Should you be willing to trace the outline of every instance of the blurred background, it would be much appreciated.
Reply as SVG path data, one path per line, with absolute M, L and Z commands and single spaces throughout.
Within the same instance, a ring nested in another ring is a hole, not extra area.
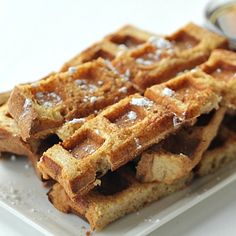
M 203 14 L 204 8 L 207 2 L 206 0 L 164 0 L 127 0 L 123 1 L 103 0 L 98 1 L 88 0 L 25 0 L 18 1 L 14 0 L 0 0 L 0 64 L 1 80 L 0 92 L 9 89 L 16 83 L 36 80 L 48 74 L 49 72 L 58 70 L 64 62 L 105 35 L 114 31 L 125 24 L 133 24 L 141 28 L 158 33 L 170 33 L 190 21 L 200 24 L 204 23 Z

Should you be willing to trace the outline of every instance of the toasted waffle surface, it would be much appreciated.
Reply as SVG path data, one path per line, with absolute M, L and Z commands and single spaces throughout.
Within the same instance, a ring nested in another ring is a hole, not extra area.
M 61 73 L 56 73 L 40 82 L 36 85 L 35 83 L 30 85 L 18 86 L 14 89 L 9 101 L 9 111 L 18 124 L 21 131 L 21 135 L 24 140 L 33 137 L 41 137 L 54 132 L 57 127 L 62 125 L 65 119 L 81 118 L 103 108 L 134 92 L 132 85 L 141 91 L 153 84 L 160 83 L 174 76 L 177 72 L 194 67 L 207 59 L 210 53 L 214 48 L 223 47 L 227 47 L 227 41 L 222 37 L 209 32 L 193 24 L 189 24 L 172 35 L 165 38 L 152 38 L 146 43 L 140 44 L 144 41 L 151 35 L 131 27 L 125 27 L 118 32 L 105 38 L 106 42 L 122 42 L 122 39 L 130 47 L 141 45 L 133 50 L 127 50 L 121 56 L 117 56 L 112 63 L 107 59 L 104 63 L 100 60 L 94 61 L 77 67 L 69 67 L 67 72 Z M 80 55 L 84 58 L 86 54 L 91 59 L 89 55 L 90 49 Z M 157 59 L 144 59 L 149 56 L 154 55 L 158 57 Z M 152 61 L 150 65 L 143 64 L 143 61 Z M 95 82 L 105 83 L 101 86 Z M 108 73 L 105 68 L 112 70 Z M 74 81 L 79 82 L 76 87 Z M 138 37 L 131 36 L 132 34 Z
M 54 132 L 59 127 L 67 120 L 71 120 L 75 118 L 81 118 L 89 115 L 107 106 L 132 93 L 135 91 L 129 82 L 115 74 L 106 64 L 102 59 L 96 61 L 87 63 L 78 67 L 75 70 L 63 73 L 57 73 L 37 83 L 16 86 L 11 95 L 8 104 L 10 114 L 11 114 L 16 121 L 20 129 L 22 138 L 26 140 L 29 138 L 40 138 Z
M 100 230 L 113 221 L 131 212 L 136 211 L 143 206 L 182 188 L 190 181 L 191 176 L 181 178 L 171 184 L 167 184 L 162 182 L 139 183 L 135 177 L 135 171 L 126 166 L 105 176 L 101 186 L 89 192 L 87 195 L 79 197 L 72 201 L 60 184 L 55 184 L 48 194 L 49 199 L 56 208 L 62 212 L 78 214 L 87 220 L 90 224 L 92 229 L 96 230 Z M 194 170 L 196 174 L 202 176 L 213 172 L 223 165 L 235 159 L 236 158 L 235 137 L 235 130 L 234 117 L 226 115 L 219 130 L 217 135 L 206 152 L 198 165 L 196 170 Z M 209 127 L 209 124 L 213 125 L 212 119 L 203 119 L 198 123 L 204 124 Z M 211 118 L 216 121 L 220 117 L 219 113 L 225 113 L 221 110 Z
M 69 61 L 65 63 L 61 70 L 62 71 L 67 71 L 71 67 L 76 66 L 89 61 L 96 59 L 100 57 L 106 59 L 111 60 L 115 58 L 117 54 L 122 53 L 122 52 L 135 47 L 148 41 L 148 39 L 155 34 L 147 32 L 136 27 L 131 25 L 126 25 L 116 32 L 107 36 L 102 40 L 100 42 L 96 43 L 87 49 L 80 53 Z
M 236 130 L 235 119 L 236 117 L 231 115 L 226 115 L 221 126 L 217 136 L 214 138 L 209 147 L 207 151 L 203 154 L 201 162 L 197 165 L 196 171 L 199 176 L 203 176 L 213 172 L 215 171 L 227 163 L 231 161 L 236 159 Z
M 236 109 L 236 93 L 235 95 L 236 87 L 236 54 L 235 52 L 219 49 L 213 51 L 208 61 L 199 67 L 204 71 L 204 72 L 209 74 L 210 75 L 215 78 L 215 80 L 219 83 L 221 87 L 225 88 L 222 95 L 223 96 L 225 105 L 230 108 Z
M 140 183 L 135 178 L 135 173 L 131 170 L 127 170 L 125 166 L 123 175 L 122 173 L 122 168 L 106 176 L 107 180 L 111 182 L 111 186 L 105 181 L 101 181 L 104 185 L 93 190 L 85 196 L 79 197 L 75 200 L 71 200 L 63 188 L 60 184 L 55 184 L 48 194 L 49 199 L 56 208 L 61 211 L 67 213 L 71 212 L 80 215 L 88 221 L 93 229 L 100 230 L 113 221 L 131 212 L 136 211 L 147 203 L 149 203 L 157 200 L 161 197 L 165 196 L 182 188 L 190 181 L 191 177 L 179 179 L 179 181 L 168 184 L 158 182 Z M 232 117 L 230 118 L 226 115 L 217 135 L 206 152 L 203 155 L 203 157 L 194 172 L 198 175 L 203 176 L 213 172 L 228 162 L 236 159 L 235 131 L 236 131 Z M 115 173 L 119 173 L 127 181 L 120 181 L 116 178 L 111 178 Z M 112 184 L 113 181 L 117 183 L 116 185 Z
M 30 148 L 28 144 L 24 142 L 23 141 L 20 136 L 20 132 L 16 123 L 13 119 L 9 114 L 8 112 L 8 108 L 6 103 L 10 95 L 10 91 L 5 93 L 1 93 L 0 96 L 0 152 L 9 152 L 20 155 L 28 155 L 30 152 Z
M 73 135 L 62 143 L 51 148 L 44 154 L 39 163 L 39 167 L 46 178 L 50 177 L 58 181 L 66 190 L 70 197 L 86 193 L 96 185 L 100 183 L 99 177 L 103 175 L 109 170 L 114 170 L 125 164 L 134 158 L 153 144 L 162 140 L 168 134 L 178 129 L 181 125 L 193 121 L 202 114 L 210 112 L 212 109 L 217 108 L 220 98 L 213 90 L 214 80 L 209 76 L 197 73 L 190 72 L 164 84 L 154 86 L 145 92 L 145 97 L 138 95 L 132 95 L 109 107 L 103 111 L 94 118 L 88 121 Z M 170 96 L 162 93 L 168 85 L 175 96 Z
M 191 179 L 191 175 L 188 176 L 171 185 L 168 185 L 160 183 L 140 183 L 136 180 L 133 171 L 123 167 L 122 169 L 109 174 L 103 182 L 105 184 L 92 191 L 85 196 L 80 197 L 75 200 L 71 200 L 66 193 L 61 185 L 57 184 L 53 186 L 52 190 L 48 194 L 50 200 L 57 209 L 66 213 L 71 212 L 83 216 L 90 224 L 92 229 L 100 230 L 108 224 L 129 213 L 136 211 L 145 205 L 180 189 L 184 188 Z
M 54 144 L 52 139 L 56 140 L 52 136 L 48 137 L 43 140 L 37 139 L 31 139 L 30 141 L 26 142 L 22 140 L 19 129 L 15 121 L 8 112 L 8 108 L 6 103 L 11 93 L 6 93 L 0 94 L 0 101 L 3 105 L 0 105 L 0 152 L 13 154 L 27 156 L 31 162 L 38 176 L 41 178 L 41 173 L 38 171 L 37 164 L 43 152 L 49 147 Z
M 0 152 L 11 152 L 20 155 L 28 155 L 30 151 L 29 145 L 26 143 L 21 139 L 19 130 L 15 121 L 10 117 L 9 118 L 7 106 L 6 104 L 0 107 Z
M 222 37 L 206 30 L 194 24 L 190 23 L 173 34 L 169 36 L 152 38 L 146 43 L 132 50 L 129 50 L 114 59 L 113 64 L 118 70 L 121 73 L 127 73 L 127 69 L 130 75 L 130 79 L 139 90 L 144 90 L 152 85 L 164 82 L 173 77 L 179 72 L 188 69 L 190 69 L 206 61 L 213 49 L 218 48 L 227 48 L 227 41 Z
M 152 147 L 148 150 L 142 153 L 141 159 L 138 163 L 137 168 L 137 178 L 143 182 L 151 182 L 156 181 L 163 182 L 169 184 L 181 178 L 191 171 L 197 164 L 201 161 L 202 155 L 206 150 L 213 139 L 216 135 L 219 127 L 223 119 L 225 112 L 225 108 L 222 108 L 217 111 L 213 111 L 209 114 L 200 116 L 198 120 L 194 126 L 188 127 L 184 127 L 175 133 L 164 140 L 159 144 Z
M 47 195 L 55 207 L 64 212 L 73 212 L 87 218 L 93 229 L 100 230 L 111 222 L 145 205 L 184 187 L 191 178 L 193 168 L 201 176 L 214 171 L 225 163 L 236 158 L 234 118 L 225 112 L 227 108 L 236 109 L 236 75 L 236 53 L 214 48 L 227 48 L 227 41 L 223 38 L 191 23 L 169 36 L 160 37 L 131 26 L 126 26 L 93 45 L 65 64 L 59 73 L 55 73 L 35 83 L 16 86 L 10 97 L 7 110 L 6 104 L 9 94 L 0 95 L 0 151 L 11 152 L 22 155 L 28 155 L 45 179 L 58 181 Z M 209 60 L 197 68 L 193 68 L 206 60 L 212 52 Z M 137 157 L 138 162 L 136 170 L 132 161 Z M 133 94 L 138 91 L 145 95 Z M 44 153 L 38 165 L 38 159 Z M 184 74 L 178 76 L 179 71 Z
M 11 154 L 21 155 L 29 157 L 30 160 L 38 176 L 40 177 L 41 175 L 38 170 L 37 165 L 37 163 L 40 157 L 33 149 L 31 145 L 32 144 L 27 143 L 23 141 L 20 135 L 20 131 L 16 123 L 13 118 L 9 116 L 7 105 L 6 103 L 0 106 L 0 152 L 13 153 Z M 6 102 L 7 99 L 6 94 L 4 94 L 4 98 Z M 1 99 L 1 94 L 0 97 Z

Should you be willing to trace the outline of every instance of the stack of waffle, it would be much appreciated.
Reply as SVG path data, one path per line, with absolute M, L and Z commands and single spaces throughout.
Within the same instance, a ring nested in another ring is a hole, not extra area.
M 191 23 L 169 36 L 161 36 L 143 31 L 132 26 L 126 26 L 95 44 L 64 64 L 60 72 L 52 74 L 36 82 L 18 85 L 9 93 L 5 93 L 0 96 L 0 151 L 28 156 L 41 180 L 51 188 L 48 194 L 48 198 L 56 208 L 63 212 L 72 212 L 81 216 L 89 222 L 92 229 L 100 230 L 113 221 L 169 194 L 185 187 L 192 180 L 193 176 L 203 176 L 216 170 L 226 163 L 236 158 L 236 129 L 235 122 L 236 96 L 236 54 L 228 50 L 228 43 L 224 38 Z

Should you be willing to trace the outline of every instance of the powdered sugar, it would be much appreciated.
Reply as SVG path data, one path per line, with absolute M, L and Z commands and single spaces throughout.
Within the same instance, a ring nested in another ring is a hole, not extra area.
M 124 81 L 128 81 L 130 78 L 131 74 L 130 69 L 126 69 L 125 73 L 122 75 L 122 77 Z
M 8 184 L 10 185 L 6 187 L 0 186 L 2 187 L 2 191 L 0 193 L 0 199 L 8 200 L 11 205 L 16 205 L 20 204 L 22 200 L 20 194 L 19 195 L 19 190 L 12 186 L 14 185 L 10 184 Z M 4 192 L 3 190 L 4 187 Z
M 79 86 L 80 89 L 85 90 L 86 90 L 91 93 L 93 93 L 99 88 L 94 84 L 88 84 L 86 80 L 80 79 L 76 79 L 78 80 L 75 80 L 76 85 Z M 104 82 L 102 81 L 101 81 L 102 83 Z
M 118 47 L 118 49 L 123 51 L 128 50 L 128 47 L 124 44 L 119 44 Z
M 11 155 L 10 159 L 12 160 L 10 161 L 16 161 L 16 156 L 15 155 Z
M 31 108 L 32 102 L 30 99 L 26 98 L 23 106 L 24 110 L 27 110 L 30 106 Z
M 35 96 L 38 103 L 44 107 L 46 108 L 50 108 L 57 104 L 61 102 L 61 97 L 57 94 L 54 92 L 37 92 Z
M 28 170 L 30 167 L 30 166 L 27 162 L 24 166 L 24 168 Z
M 117 90 L 121 93 L 127 93 L 127 87 L 121 87 L 121 88 Z
M 128 48 L 125 44 L 122 44 L 118 45 L 118 53 L 117 51 L 116 56 L 121 56 L 124 52 L 128 50 Z
M 162 91 L 162 95 L 170 97 L 174 96 L 175 92 L 171 89 L 167 87 L 165 87 Z
M 183 119 L 175 115 L 173 118 L 173 126 L 175 127 L 180 125 L 183 121 Z
M 127 115 L 128 119 L 131 120 L 136 120 L 137 119 L 137 115 L 136 112 L 132 111 L 129 111 Z
M 68 71 L 70 74 L 74 74 L 77 70 L 76 67 L 70 67 L 69 66 Z
M 88 95 L 84 96 L 83 101 L 84 102 L 88 102 L 93 104 L 94 103 L 98 100 L 98 97 L 94 96 L 86 96 Z
M 70 124 L 74 124 L 86 122 L 84 121 L 87 119 L 83 118 L 75 118 L 72 120 L 67 122 Z
M 100 135 L 101 131 L 100 133 L 100 130 L 96 129 L 95 132 L 97 135 Z
M 90 98 L 90 103 L 95 103 L 97 101 L 97 97 L 93 96 L 91 97 Z
M 21 118 L 24 118 L 29 112 L 32 105 L 32 101 L 30 99 L 26 98 L 24 103 L 23 106 L 23 112 L 21 116 Z
M 100 86 L 101 86 L 105 83 L 101 80 L 100 80 L 96 83 Z
M 153 61 L 151 60 L 146 60 L 142 58 L 137 58 L 136 61 L 136 63 L 147 66 L 153 64 Z
M 189 71 L 192 73 L 194 73 L 198 71 L 198 67 L 196 67 L 192 69 Z
M 141 149 L 142 147 L 140 143 L 140 140 L 138 138 L 134 138 L 134 139 L 136 146 L 137 150 Z
M 152 36 L 152 37 L 149 38 L 148 42 L 149 42 L 157 48 L 160 49 L 169 49 L 173 48 L 173 46 L 171 42 L 169 40 L 165 39 L 166 38 Z
M 112 71 L 114 72 L 112 73 L 119 74 L 118 70 L 115 68 L 109 60 L 105 60 L 105 63 L 108 68 Z
M 96 151 L 92 145 L 88 145 L 84 147 L 83 146 L 83 150 L 88 153 L 91 154 L 95 152 Z
M 131 105 L 140 106 L 152 106 L 153 104 L 153 102 L 148 99 L 143 97 L 144 98 L 132 98 L 130 102 Z
M 93 93 L 98 89 L 96 85 L 92 84 L 89 84 L 88 87 L 88 91 L 91 93 Z
M 76 85 L 80 86 L 83 85 L 87 84 L 87 81 L 82 79 L 79 79 L 75 80 Z

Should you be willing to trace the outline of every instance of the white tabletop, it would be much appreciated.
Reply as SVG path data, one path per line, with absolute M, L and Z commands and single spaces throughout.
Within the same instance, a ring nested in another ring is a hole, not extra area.
M 43 0 L 34 1 L 30 0 L 23 0 L 19 1 L 9 0 L 0 0 L 0 91 L 4 91 L 10 89 L 17 83 L 30 81 L 38 79 L 52 71 L 58 70 L 64 62 L 76 53 L 100 39 L 106 34 L 115 30 L 124 24 L 129 23 L 134 24 L 142 28 L 158 33 L 170 33 L 190 21 L 200 24 L 204 24 L 203 11 L 206 4 L 206 0 L 181 0 L 175 1 L 167 0 L 163 1 L 159 0 L 154 1 L 148 0 L 139 1 L 132 0 L 120 1 L 104 0 L 96 1 L 88 0 L 84 1 L 72 0 L 68 1 L 64 0 L 53 0 L 49 1 Z M 219 192 L 155 231 L 151 235 L 186 235 L 190 236 L 197 235 L 236 235 L 236 229 L 234 226 L 236 207 L 236 183 L 233 183 Z M 0 208 L 0 236 L 4 235 L 42 235 L 34 229 L 4 210 Z

